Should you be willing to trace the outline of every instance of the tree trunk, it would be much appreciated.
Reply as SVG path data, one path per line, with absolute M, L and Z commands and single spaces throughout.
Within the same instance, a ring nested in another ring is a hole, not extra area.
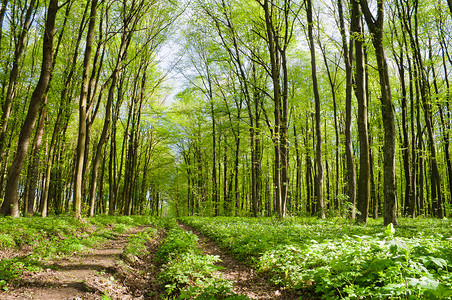
M 294 197 L 295 207 L 295 215 L 297 215 L 300 213 L 301 197 L 301 181 L 302 173 L 301 164 L 302 160 L 298 143 L 298 137 L 296 129 L 296 128 L 295 124 L 293 128 L 294 132 L 294 139 L 296 155 L 296 178 L 295 193 Z
M 98 171 L 101 159 L 102 150 L 105 142 L 107 141 L 107 137 L 110 129 L 111 116 L 113 99 L 114 99 L 114 92 L 116 88 L 116 84 L 118 76 L 120 64 L 125 53 L 126 49 L 126 40 L 125 37 L 122 41 L 119 53 L 117 59 L 115 69 L 114 69 L 110 78 L 111 83 L 110 84 L 105 111 L 105 117 L 103 126 L 102 130 L 96 149 L 95 155 L 93 161 L 93 166 L 91 178 L 90 203 L 90 209 L 89 216 L 94 217 L 95 196 L 97 185 Z M 121 105 L 119 100 L 117 105 Z
M 384 51 L 383 38 L 384 0 L 378 0 L 377 5 L 377 10 L 378 14 L 376 20 L 370 11 L 367 0 L 360 0 L 360 4 L 369 29 L 372 35 L 372 40 L 375 50 L 380 82 L 381 102 L 382 119 L 384 132 L 384 148 L 383 146 L 384 162 L 384 225 L 392 224 L 398 226 L 397 217 L 397 202 L 396 191 L 395 168 L 395 138 L 396 140 L 393 108 L 389 72 Z
M 412 201 L 410 204 L 410 215 L 414 217 L 416 214 L 416 207 L 420 208 L 418 205 L 417 176 L 417 160 L 416 137 L 415 124 L 416 120 L 415 109 L 415 101 L 413 85 L 413 81 L 412 77 L 413 77 L 412 69 L 410 60 L 408 58 L 408 65 L 410 93 L 411 102 L 410 109 L 410 113 L 411 121 L 410 119 L 411 139 L 411 146 L 412 144 L 411 153 L 411 163 L 412 161 L 411 170 L 411 180 L 412 198 L 411 196 Z M 422 140 L 422 135 L 420 135 L 418 139 Z M 404 40 L 405 45 L 407 45 L 406 40 Z M 418 130 L 421 130 L 419 126 Z
M 39 109 L 42 104 L 42 100 L 48 85 L 50 79 L 53 59 L 53 44 L 55 29 L 55 24 L 56 14 L 58 10 L 58 0 L 50 0 L 48 8 L 43 44 L 43 56 L 40 77 L 35 89 L 33 92 L 26 117 L 20 133 L 18 145 L 8 177 L 7 186 L 5 193 L 5 200 L 0 210 L 3 215 L 7 215 L 11 214 L 12 217 L 19 217 L 19 200 L 17 192 L 21 172 L 27 153 L 30 139 Z
M 347 179 L 348 200 L 352 205 L 351 219 L 355 219 L 356 195 L 356 178 L 353 154 L 352 133 L 352 88 L 353 84 L 352 71 L 352 64 L 351 55 L 353 52 L 353 43 L 350 39 L 350 49 L 347 45 L 342 4 L 341 0 L 337 1 L 338 6 L 340 26 L 344 55 L 346 74 L 346 81 L 345 108 L 346 112 L 345 127 L 345 147 L 347 167 L 346 171 Z
M 2 42 L 3 32 L 3 22 L 4 18 L 7 8 L 8 2 L 10 1 L 6 0 L 2 0 L 1 4 L 0 13 L 0 45 L 1 45 L 2 45 L 1 40 Z M 2 50 L 1 47 L 1 46 L 0 46 L 0 50 Z
M 324 172 L 322 158 L 322 148 L 321 125 L 321 119 L 320 98 L 318 88 L 316 64 L 315 45 L 314 46 L 313 29 L 312 6 L 311 0 L 307 0 L 307 12 L 308 32 L 309 44 L 311 56 L 311 74 L 312 78 L 313 90 L 315 102 L 315 122 L 316 144 L 316 159 L 317 173 L 315 185 L 316 207 L 316 212 L 320 214 L 321 219 L 325 218 L 323 194 L 323 190 Z
M 29 173 L 30 180 L 28 184 L 28 193 L 27 198 L 28 204 L 25 213 L 29 215 L 33 215 L 34 211 L 34 204 L 38 201 L 36 201 L 38 178 L 38 170 L 40 158 L 40 151 L 42 142 L 42 138 L 44 133 L 44 126 L 46 115 L 46 105 L 47 99 L 46 99 L 41 110 L 38 125 L 33 143 L 33 149 L 31 158 L 33 162 L 30 164 Z
M 443 140 L 444 144 L 445 159 L 448 173 L 449 195 L 451 195 L 452 191 L 452 167 L 450 155 L 450 141 L 449 143 L 450 137 L 450 119 L 451 121 L 450 112 L 450 99 L 451 97 L 449 92 L 446 96 L 446 121 L 442 121 L 443 124 L 445 123 L 445 126 L 443 125 L 444 134 Z M 446 62 L 445 53 L 448 50 L 445 46 L 445 41 L 442 41 L 441 44 L 442 55 L 443 65 L 444 74 L 448 74 L 447 66 Z M 450 85 L 449 81 L 448 76 L 444 76 L 445 81 L 447 90 L 450 90 Z
M 403 160 L 403 164 L 405 179 L 405 197 L 404 214 L 413 218 L 415 217 L 414 210 L 410 209 L 413 205 L 414 199 L 412 198 L 411 183 L 410 156 L 410 149 L 408 132 L 407 113 L 407 94 L 405 81 L 404 56 L 403 49 L 401 51 L 398 62 L 399 79 L 401 84 L 402 94 L 401 104 L 402 114 L 402 123 L 403 143 L 402 150 Z
M 82 83 L 79 104 L 79 125 L 77 145 L 76 155 L 75 172 L 74 200 L 75 210 L 75 218 L 81 218 L 82 194 L 83 171 L 86 153 L 85 153 L 87 129 L 87 102 L 89 83 L 89 76 L 91 65 L 91 57 L 95 26 L 97 6 L 97 0 L 91 0 L 91 6 L 88 29 L 85 48 L 83 68 Z
M 275 119 L 273 138 L 275 154 L 274 163 L 274 174 L 275 204 L 275 209 L 278 214 L 279 218 L 283 218 L 282 203 L 283 201 L 282 196 L 282 182 L 280 168 L 281 170 L 281 137 L 280 133 L 281 127 L 281 104 L 280 81 L 280 59 L 275 44 L 275 40 L 272 19 L 272 4 L 269 0 L 265 0 L 263 5 L 265 17 L 268 47 L 271 65 L 271 78 L 273 85 L 274 116 L 274 121 Z
M 25 49 L 28 33 L 32 22 L 33 16 L 32 14 L 36 12 L 35 6 L 36 0 L 31 0 L 26 11 L 23 24 L 22 25 L 22 30 L 20 34 L 15 42 L 15 48 L 14 52 L 13 65 L 11 71 L 9 75 L 9 80 L 6 95 L 4 102 L 2 106 L 2 113 L 0 121 L 1 126 L 0 137 L 0 155 L 2 155 L 2 163 L 6 164 L 7 163 L 4 159 L 4 152 L 6 141 L 6 137 L 9 120 L 11 113 L 12 102 L 15 97 L 16 85 L 22 56 Z M 6 5 L 5 0 L 2 4 L 2 10 L 6 9 Z M 2 12 L 2 19 L 4 15 L 4 12 Z
M 216 126 L 216 122 L 213 101 L 213 93 L 210 80 L 209 78 L 209 93 L 210 109 L 212 124 L 212 201 L 214 208 L 214 212 L 215 216 L 219 216 L 219 200 L 218 193 L 219 195 L 218 189 L 217 170 L 216 163 L 217 157 Z
M 358 114 L 357 118 L 359 139 L 360 162 L 357 192 L 357 205 L 359 213 L 357 218 L 357 222 L 367 224 L 368 220 L 369 200 L 369 177 L 370 165 L 369 154 L 368 131 L 367 125 L 368 123 L 368 113 L 367 109 L 368 105 L 365 68 L 364 51 L 363 47 L 364 35 L 361 24 L 361 11 L 358 2 L 353 1 L 352 7 L 351 24 L 351 31 L 354 38 L 356 67 L 355 72 L 355 80 L 354 84 L 356 97 L 358 105 Z

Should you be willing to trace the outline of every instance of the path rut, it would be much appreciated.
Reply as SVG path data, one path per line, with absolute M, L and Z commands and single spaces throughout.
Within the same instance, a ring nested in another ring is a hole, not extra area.
M 5 292 L 0 293 L 0 298 L 6 300 L 13 299 L 60 300 L 65 299 L 80 300 L 102 299 L 102 295 L 107 295 L 112 299 L 154 299 L 159 294 L 159 290 L 151 291 L 147 289 L 155 289 L 158 285 L 153 277 L 155 272 L 145 266 L 134 266 L 133 262 L 123 263 L 121 257 L 130 235 L 135 233 L 140 229 L 135 229 L 125 234 L 120 234 L 102 246 L 94 249 L 89 249 L 86 253 L 64 258 L 48 264 L 48 268 L 41 272 L 21 275 L 20 285 Z M 150 252 L 158 247 L 158 240 L 148 245 Z M 142 272 L 138 272 L 140 267 L 147 269 Z M 136 262 L 135 264 L 144 264 L 144 262 Z
M 251 299 L 276 299 L 283 300 L 288 299 L 292 300 L 300 297 L 295 291 L 278 287 L 272 284 L 265 278 L 261 274 L 257 274 L 255 269 L 239 261 L 224 251 L 214 242 L 210 238 L 203 236 L 200 232 L 185 224 L 180 224 L 181 228 L 188 231 L 191 231 L 199 237 L 199 246 L 204 253 L 210 255 L 218 255 L 222 261 L 217 264 L 225 268 L 219 272 L 221 272 L 223 278 L 232 281 L 234 286 L 233 291 L 237 294 L 247 295 Z

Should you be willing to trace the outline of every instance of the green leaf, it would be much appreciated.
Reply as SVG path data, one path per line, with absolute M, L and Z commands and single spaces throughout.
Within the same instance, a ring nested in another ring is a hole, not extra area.
M 438 258 L 432 257 L 430 258 L 432 262 L 440 268 L 445 268 L 447 265 L 447 261 L 441 258 Z
M 389 224 L 388 224 L 386 229 L 385 232 L 387 236 L 393 236 L 395 233 L 395 229 L 392 223 L 391 223 Z
M 434 279 L 430 278 L 423 276 L 425 277 L 421 277 L 419 284 L 420 287 L 427 290 L 437 290 L 440 284 L 440 282 Z

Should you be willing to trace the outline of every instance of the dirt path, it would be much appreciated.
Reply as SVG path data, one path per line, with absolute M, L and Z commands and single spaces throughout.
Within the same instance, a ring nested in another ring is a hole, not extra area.
M 199 237 L 199 245 L 205 254 L 213 255 L 217 255 L 221 258 L 220 266 L 224 267 L 224 269 L 220 271 L 224 279 L 231 280 L 234 286 L 234 292 L 237 294 L 242 294 L 246 295 L 251 299 L 298 299 L 299 297 L 295 291 L 285 290 L 269 283 L 267 279 L 257 275 L 254 269 L 238 261 L 226 253 L 214 242 L 189 226 L 182 224 L 179 225 L 185 230 L 191 231 Z
M 157 250 L 165 233 L 160 231 L 157 238 L 147 244 L 148 254 L 142 257 L 123 256 L 123 252 L 130 235 L 135 233 L 140 229 L 136 229 L 125 234 L 118 235 L 104 245 L 94 249 L 89 249 L 85 253 L 61 259 L 48 264 L 48 268 L 41 272 L 22 274 L 19 285 L 5 292 L 0 292 L 0 299 L 8 300 L 13 299 L 61 300 L 66 299 L 76 300 L 109 299 L 162 299 L 161 296 L 164 292 L 156 279 L 159 269 L 154 264 L 154 257 Z M 251 299 L 298 299 L 298 295 L 293 291 L 281 289 L 269 283 L 265 278 L 257 275 L 254 269 L 238 261 L 223 251 L 211 240 L 190 227 L 180 224 L 183 229 L 193 231 L 199 238 L 199 246 L 205 254 L 218 255 L 221 260 L 220 265 L 225 268 L 220 271 L 223 278 L 233 282 L 235 293 L 247 295 Z
M 153 277 L 156 272 L 152 270 L 153 264 L 148 265 L 147 259 L 153 260 L 152 256 L 158 247 L 158 239 L 148 244 L 149 255 L 145 256 L 143 261 L 137 258 L 130 258 L 121 257 L 128 240 L 128 236 L 138 231 L 136 229 L 125 234 L 120 234 L 104 245 L 96 249 L 89 249 L 86 253 L 62 259 L 50 264 L 48 268 L 42 272 L 36 273 L 22 274 L 20 287 L 13 288 L 6 292 L 0 293 L 0 299 L 41 299 L 45 300 L 56 299 L 85 299 L 102 299 L 103 295 L 109 295 L 103 299 L 155 299 L 159 293 L 158 284 Z

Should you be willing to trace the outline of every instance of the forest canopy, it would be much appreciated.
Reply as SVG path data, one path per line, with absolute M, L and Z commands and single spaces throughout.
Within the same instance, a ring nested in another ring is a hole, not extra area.
M 383 224 L 396 223 L 399 216 L 444 218 L 451 214 L 452 194 L 450 75 L 452 68 L 452 9 L 446 1 L 384 0 L 333 0 L 327 1 L 297 0 L 173 0 L 88 0 L 2 0 L 0 4 L 0 213 L 5 216 L 72 214 L 78 218 L 100 214 L 125 214 L 224 216 L 289 216 L 348 217 L 367 224 L 369 217 L 383 217 Z

